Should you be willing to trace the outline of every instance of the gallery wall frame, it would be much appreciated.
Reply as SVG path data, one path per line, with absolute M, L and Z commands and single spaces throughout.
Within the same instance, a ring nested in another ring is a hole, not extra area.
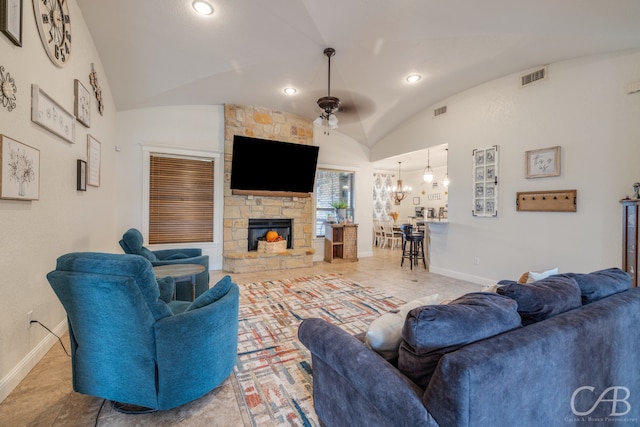
M 0 30 L 17 46 L 22 47 L 22 20 L 23 0 L 0 0 Z
M 4 135 L 0 135 L 0 199 L 26 200 L 27 201 L 39 199 L 40 162 L 40 151 L 36 149 Z
M 88 128 L 90 127 L 91 115 L 91 95 L 88 89 L 76 78 L 74 81 L 74 113 L 78 122 Z
M 526 179 L 546 177 L 560 176 L 561 146 L 555 146 L 546 148 L 526 151 L 525 154 Z
M 32 114 L 31 120 L 42 127 L 60 137 L 71 143 L 75 143 L 76 125 L 76 121 L 75 117 L 49 96 L 36 84 L 32 84 Z
M 91 186 L 99 187 L 100 185 L 101 154 L 101 143 L 91 135 L 87 135 L 87 184 Z
M 499 164 L 499 145 L 494 145 L 490 147 L 481 149 L 475 149 L 472 151 L 473 163 L 472 167 L 473 185 L 472 192 L 473 196 L 472 201 L 472 215 L 480 217 L 498 217 L 498 177 L 497 173 Z
M 79 159 L 77 161 L 77 191 L 86 191 L 87 178 L 86 161 Z

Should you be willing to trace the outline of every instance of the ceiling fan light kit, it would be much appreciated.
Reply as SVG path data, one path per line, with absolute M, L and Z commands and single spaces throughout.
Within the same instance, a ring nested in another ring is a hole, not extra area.
M 314 125 L 324 127 L 324 134 L 328 135 L 330 129 L 334 129 L 338 128 L 338 119 L 334 113 L 339 109 L 340 103 L 339 98 L 331 96 L 330 90 L 331 66 L 331 57 L 335 55 L 335 49 L 331 48 L 326 48 L 323 53 L 328 59 L 328 85 L 327 96 L 321 97 L 317 101 L 318 106 L 324 111 L 319 117 L 314 120 Z

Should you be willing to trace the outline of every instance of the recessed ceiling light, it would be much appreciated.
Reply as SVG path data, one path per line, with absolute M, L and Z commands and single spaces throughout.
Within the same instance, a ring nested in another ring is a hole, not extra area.
M 213 6 L 207 2 L 202 0 L 197 0 L 192 3 L 193 8 L 196 12 L 203 15 L 210 15 L 214 12 Z
M 297 89 L 296 89 L 292 87 L 287 87 L 283 89 L 283 92 L 288 95 L 293 95 L 297 93 Z
M 416 74 L 412 74 L 406 77 L 406 81 L 409 83 L 414 83 L 418 81 L 422 78 L 420 75 Z

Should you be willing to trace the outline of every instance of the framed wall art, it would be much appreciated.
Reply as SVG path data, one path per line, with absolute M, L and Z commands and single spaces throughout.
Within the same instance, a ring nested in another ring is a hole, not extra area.
M 78 159 L 77 162 L 77 191 L 86 191 L 86 179 L 87 175 L 86 166 L 86 162 L 82 160 Z
M 497 189 L 498 183 L 498 178 L 497 174 L 499 161 L 499 147 L 496 145 L 483 149 L 474 149 L 472 153 L 473 159 L 472 173 L 473 181 L 472 193 L 473 197 L 472 215 L 483 217 L 496 217 L 498 214 L 498 193 Z
M 22 46 L 22 0 L 0 0 L 0 30 L 17 46 Z
M 39 200 L 39 180 L 40 152 L 36 149 L 21 143 L 4 135 L 0 135 L 0 198 L 4 199 L 25 200 Z
M 98 187 L 100 186 L 101 151 L 101 143 L 92 136 L 87 134 L 87 181 L 88 185 Z
M 91 103 L 91 94 L 79 80 L 75 78 L 74 83 L 74 113 L 77 120 L 79 122 L 83 125 L 88 128 L 90 127 L 90 115 L 91 111 L 90 107 Z
M 32 121 L 36 123 L 51 132 L 71 143 L 75 143 L 76 118 L 73 115 L 63 108 L 43 91 L 36 84 L 32 84 Z
M 555 147 L 526 151 L 525 156 L 526 178 L 535 178 L 556 176 L 560 176 L 560 146 L 555 146 Z

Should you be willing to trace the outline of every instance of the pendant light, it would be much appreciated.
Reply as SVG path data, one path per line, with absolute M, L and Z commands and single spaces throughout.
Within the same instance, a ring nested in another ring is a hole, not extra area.
M 432 170 L 430 166 L 430 153 L 428 149 L 428 164 L 423 173 L 423 180 L 428 183 L 432 182 L 434 178 L 434 175 Z
M 329 129 L 334 129 L 338 128 L 338 119 L 335 114 L 341 104 L 339 98 L 331 96 L 330 91 L 331 63 L 331 57 L 335 55 L 335 49 L 331 48 L 326 48 L 324 51 L 324 55 L 328 57 L 328 92 L 327 96 L 322 97 L 317 100 L 317 104 L 323 111 L 323 113 L 313 121 L 314 125 L 319 126 L 323 126 L 324 130 L 324 134 L 329 135 Z
M 390 189 L 393 197 L 396 204 L 400 204 L 401 201 L 405 199 L 412 189 L 408 186 L 403 186 L 403 182 L 401 178 L 401 162 L 398 162 L 399 166 L 399 173 L 397 183 L 395 187 Z

